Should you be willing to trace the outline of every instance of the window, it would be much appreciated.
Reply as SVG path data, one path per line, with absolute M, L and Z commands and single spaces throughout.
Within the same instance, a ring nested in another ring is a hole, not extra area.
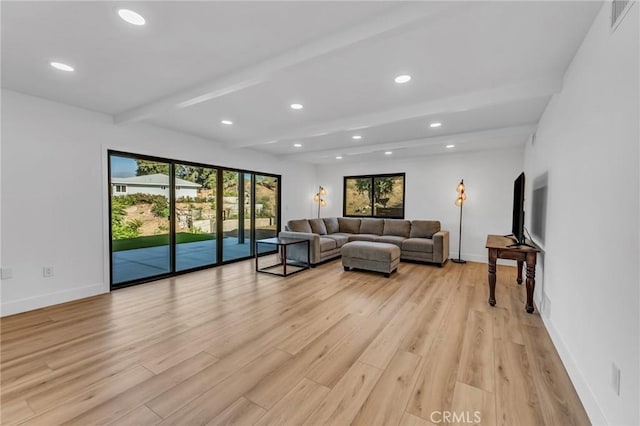
M 365 175 L 344 177 L 344 187 L 343 216 L 348 217 L 403 218 L 404 218 L 405 173 L 397 173 L 395 174 Z
M 115 185 L 115 192 L 118 193 L 125 193 L 126 191 L 126 185 Z

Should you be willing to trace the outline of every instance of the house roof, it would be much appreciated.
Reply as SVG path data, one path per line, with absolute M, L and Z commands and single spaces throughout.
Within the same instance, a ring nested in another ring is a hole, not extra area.
M 156 174 L 128 177 L 112 177 L 111 182 L 113 184 L 137 185 L 154 186 L 169 186 L 169 175 L 158 173 Z M 196 188 L 200 188 L 202 185 L 175 177 L 176 186 Z

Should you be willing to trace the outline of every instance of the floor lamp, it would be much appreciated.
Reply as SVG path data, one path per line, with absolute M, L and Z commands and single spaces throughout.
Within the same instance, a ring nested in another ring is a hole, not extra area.
M 459 251 L 457 259 L 452 259 L 452 262 L 462 264 L 466 263 L 466 261 L 461 259 L 461 247 L 462 225 L 462 213 L 464 201 L 466 200 L 466 196 L 464 183 L 462 179 L 456 189 L 458 194 L 457 198 L 455 202 L 455 205 L 460 207 L 459 232 Z
M 321 186 L 319 186 L 319 190 L 318 193 L 316 193 L 314 197 L 314 201 L 318 203 L 318 218 L 320 218 L 320 208 L 326 206 L 326 202 L 322 196 L 326 195 L 326 190 Z

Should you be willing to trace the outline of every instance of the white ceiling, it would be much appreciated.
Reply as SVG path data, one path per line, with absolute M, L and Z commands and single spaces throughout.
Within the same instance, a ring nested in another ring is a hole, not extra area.
M 561 89 L 562 77 L 602 2 L 327 2 L 36 2 L 2 2 L 2 87 L 113 115 L 116 124 L 130 127 L 141 121 L 211 139 L 233 148 L 254 149 L 287 158 L 317 163 L 379 159 L 390 149 L 395 158 L 521 145 L 533 130 L 550 97 Z M 146 25 L 138 28 L 122 21 L 115 12 L 121 4 L 145 16 Z M 68 63 L 77 69 L 73 74 L 56 71 L 47 65 L 52 60 Z M 395 84 L 392 78 L 405 72 L 413 77 L 406 85 Z M 288 107 L 293 102 L 303 103 L 304 109 L 296 112 Z M 234 120 L 232 127 L 219 124 L 222 119 Z M 431 122 L 442 122 L 441 128 L 430 128 Z M 351 139 L 354 133 L 363 136 L 358 142 Z

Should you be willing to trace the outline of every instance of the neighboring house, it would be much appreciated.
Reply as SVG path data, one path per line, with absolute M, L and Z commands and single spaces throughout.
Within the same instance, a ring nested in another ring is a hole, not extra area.
M 157 173 L 148 175 L 128 177 L 112 177 L 111 181 L 112 191 L 112 195 L 125 195 L 139 193 L 168 196 L 169 186 L 169 175 Z M 186 197 L 190 197 L 194 198 L 198 196 L 198 191 L 202 185 L 178 178 L 175 179 L 176 189 L 176 198 Z

